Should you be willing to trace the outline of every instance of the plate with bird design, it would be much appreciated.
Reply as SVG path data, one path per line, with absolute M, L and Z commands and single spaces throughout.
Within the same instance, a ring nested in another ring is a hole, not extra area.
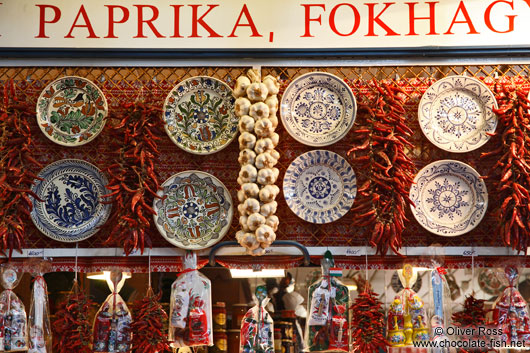
M 488 196 L 486 186 L 477 171 L 467 164 L 454 160 L 440 160 L 427 165 L 417 174 L 411 187 L 409 196 L 414 204 L 411 208 L 413 214 L 417 221 L 427 230 L 435 234 L 443 236 L 457 236 L 469 232 L 479 224 L 485 214 L 488 203 Z
M 51 82 L 41 93 L 37 101 L 37 123 L 46 137 L 58 144 L 65 146 L 80 146 L 92 141 L 103 130 L 108 112 L 108 104 L 102 91 L 92 82 L 84 78 L 73 76 L 66 76 Z

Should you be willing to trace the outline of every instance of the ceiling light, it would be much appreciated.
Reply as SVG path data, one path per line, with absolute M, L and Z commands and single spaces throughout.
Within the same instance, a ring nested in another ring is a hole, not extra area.
M 358 285 L 353 284 L 351 285 L 346 285 L 346 286 L 348 289 L 348 291 L 356 291 L 358 287 L 356 286 Z
M 230 269 L 230 271 L 232 278 L 256 278 L 285 277 L 285 269 L 264 269 L 257 271 L 250 269 Z
M 102 271 L 98 272 L 93 272 L 88 274 L 87 277 L 88 279 L 99 280 L 110 280 L 110 271 Z M 124 272 L 122 273 L 124 278 L 127 279 L 131 278 L 132 276 L 130 272 Z

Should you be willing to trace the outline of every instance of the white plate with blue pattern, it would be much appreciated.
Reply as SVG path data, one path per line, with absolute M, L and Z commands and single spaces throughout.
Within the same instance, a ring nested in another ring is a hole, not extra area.
M 96 166 L 82 160 L 74 159 L 63 159 L 50 164 L 42 169 L 37 175 L 44 180 L 36 180 L 31 190 L 43 200 L 43 203 L 33 199 L 33 209 L 31 213 L 32 221 L 41 232 L 52 239 L 63 242 L 75 242 L 84 240 L 95 234 L 108 218 L 111 210 L 110 204 L 101 204 L 101 197 L 108 193 L 104 186 L 109 182 Z
M 490 134 L 495 132 L 498 120 L 492 108 L 497 108 L 497 103 L 493 93 L 486 85 L 479 80 L 471 77 L 461 76 L 450 76 L 436 82 L 428 88 L 422 97 L 418 109 L 419 124 L 426 138 L 436 146 L 446 151 L 459 153 L 472 151 L 484 145 L 490 138 Z
M 283 193 L 288 206 L 299 217 L 308 222 L 320 224 L 333 222 L 345 215 L 351 207 L 356 196 L 357 190 L 355 173 L 347 161 L 339 155 L 333 152 L 325 150 L 314 150 L 301 155 L 292 162 L 286 171 L 283 182 Z
M 355 98 L 351 89 L 343 80 L 331 74 L 322 72 L 312 72 L 301 76 L 292 81 L 285 91 L 282 97 L 280 110 L 282 122 L 288 133 L 296 140 L 308 146 L 319 147 L 330 145 L 342 139 L 348 132 L 354 124 L 357 108 Z
M 457 236 L 469 232 L 479 224 L 485 214 L 488 203 L 488 196 L 485 183 L 475 169 L 464 163 L 454 160 L 441 160 L 432 163 L 423 168 L 416 176 L 409 195 L 415 206 L 411 206 L 412 213 L 418 222 L 427 230 L 435 234 L 443 236 Z

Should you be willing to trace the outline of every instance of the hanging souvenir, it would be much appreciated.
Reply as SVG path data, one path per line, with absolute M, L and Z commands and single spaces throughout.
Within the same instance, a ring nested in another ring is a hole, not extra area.
M 197 261 L 196 254 L 192 252 L 187 252 L 184 258 L 183 263 L 184 269 L 172 285 L 170 307 L 169 338 L 172 348 L 178 348 L 188 346 L 192 346 L 213 345 L 212 318 L 211 291 L 211 281 L 205 276 L 197 271 Z
M 425 307 L 423 301 L 411 287 L 416 281 L 417 275 L 410 264 L 405 264 L 402 271 L 399 274 L 404 289 L 396 295 L 390 307 L 387 319 L 387 339 L 391 346 L 397 347 L 411 345 L 415 342 L 422 341 L 427 341 L 430 339 Z
M 45 281 L 43 275 L 50 268 L 50 263 L 46 261 L 42 261 L 37 263 L 33 263 L 31 268 L 35 270 L 33 274 L 34 278 L 30 307 L 28 318 L 29 330 L 29 348 L 28 353 L 52 353 L 52 340 L 51 327 L 49 313 L 49 305 L 47 291 L 47 286 Z
M 257 286 L 256 291 L 257 304 L 248 311 L 242 321 L 240 339 L 240 353 L 274 353 L 273 332 L 274 334 L 273 320 L 265 308 L 269 301 L 269 300 L 265 286 Z
M 437 261 L 433 259 L 433 269 L 431 272 L 431 290 L 433 297 L 433 314 L 430 321 L 431 327 L 433 334 L 433 340 L 439 342 L 447 340 L 449 338 L 444 334 L 446 326 L 445 327 L 446 320 L 444 307 L 446 303 L 450 303 L 450 291 L 447 279 L 446 280 L 447 270 Z M 447 349 L 439 347 L 433 348 L 433 353 L 447 352 Z
M 116 352 L 131 352 L 132 332 L 130 328 L 132 317 L 128 308 L 122 297 L 118 294 L 125 282 L 125 278 L 122 272 L 112 271 L 107 279 L 107 283 L 111 292 L 98 311 L 94 320 L 93 331 L 93 351 L 109 353 Z
M 505 342 L 509 342 L 513 345 L 518 345 L 523 341 L 529 342 L 530 338 L 530 320 L 528 306 L 526 302 L 518 290 L 514 287 L 518 282 L 519 272 L 514 266 L 507 266 L 504 271 L 508 286 L 504 289 L 503 293 L 499 296 L 494 305 L 493 316 L 493 321 L 496 327 L 502 331 L 500 339 Z
M 27 336 L 27 318 L 25 308 L 23 303 L 13 291 L 20 281 L 23 274 L 17 271 L 9 265 L 2 268 L 0 282 L 5 289 L 0 295 L 0 351 L 6 352 L 19 351 L 24 351 L 28 349 Z
M 347 309 L 349 298 L 348 288 L 333 276 L 341 275 L 342 270 L 333 268 L 334 262 L 330 251 L 326 251 L 322 263 L 322 277 L 309 287 L 308 304 L 308 317 L 306 323 L 305 345 L 308 351 L 348 351 L 349 324 L 348 311 Z

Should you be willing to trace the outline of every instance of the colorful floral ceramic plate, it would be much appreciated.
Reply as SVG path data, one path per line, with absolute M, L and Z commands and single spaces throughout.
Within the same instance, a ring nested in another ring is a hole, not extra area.
M 433 144 L 442 149 L 451 152 L 466 152 L 474 150 L 485 144 L 490 138 L 489 134 L 494 133 L 497 125 L 497 117 L 491 108 L 497 108 L 497 103 L 493 94 L 487 86 L 477 79 L 464 76 L 451 76 L 438 81 L 428 88 L 421 99 L 418 110 L 419 124 L 424 134 Z
M 357 110 L 355 98 L 351 89 L 343 80 L 329 73 L 313 72 L 298 77 L 289 85 L 282 96 L 281 105 L 281 119 L 286 130 L 296 140 L 306 145 L 318 147 L 330 145 L 342 139 L 353 126 Z
M 496 269 L 488 268 L 484 268 L 479 271 L 478 279 L 477 279 L 479 286 L 486 294 L 490 295 L 495 296 L 501 293 L 501 291 L 505 288 L 505 284 L 498 278 Z
M 172 176 L 162 184 L 163 189 L 157 193 L 164 199 L 155 199 L 154 208 L 157 214 L 154 219 L 159 232 L 172 244 L 183 249 L 198 250 L 207 248 L 220 241 L 229 229 L 233 215 L 232 200 L 230 195 L 224 184 L 212 175 L 201 171 L 185 171 Z
M 303 154 L 295 159 L 287 169 L 283 182 L 283 193 L 288 205 L 297 216 L 309 222 L 319 224 L 332 222 L 344 216 L 352 206 L 357 191 L 356 178 L 353 170 L 346 160 L 336 153 L 325 150 L 315 150 Z
M 81 77 L 67 76 L 56 80 L 49 84 L 42 92 L 37 102 L 37 122 L 44 134 L 55 143 L 66 146 L 78 146 L 83 145 L 91 141 L 102 131 L 105 124 L 108 111 L 107 102 L 102 91 L 92 82 Z
M 65 159 L 50 164 L 41 170 L 38 176 L 44 180 L 36 180 L 32 189 L 44 202 L 33 200 L 33 209 L 31 213 L 31 218 L 38 229 L 52 239 L 64 242 L 76 242 L 86 239 L 95 234 L 108 218 L 111 210 L 111 206 L 102 204 L 101 197 L 107 193 L 105 186 L 108 182 L 105 176 L 93 165 L 82 160 L 72 159 Z
M 226 147 L 236 136 L 238 129 L 238 119 L 234 112 L 234 100 L 232 90 L 223 82 L 213 78 L 198 76 L 183 81 L 173 88 L 167 97 L 164 106 L 165 129 L 172 141 L 179 147 L 188 152 L 202 155 L 217 152 Z
M 485 183 L 474 169 L 464 163 L 453 160 L 440 160 L 432 163 L 423 168 L 416 176 L 410 191 L 410 198 L 414 203 L 415 207 L 411 206 L 412 212 L 416 219 L 424 228 L 433 233 L 444 236 L 456 236 L 469 232 L 479 224 L 487 210 L 488 197 Z

